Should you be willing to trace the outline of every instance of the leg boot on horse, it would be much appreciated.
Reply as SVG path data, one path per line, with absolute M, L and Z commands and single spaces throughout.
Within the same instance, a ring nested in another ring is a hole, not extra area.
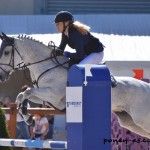
M 21 104 L 21 106 L 19 108 L 19 112 L 23 118 L 24 120 L 28 125 L 33 126 L 35 125 L 35 122 L 32 115 L 27 113 L 27 109 L 28 101 L 26 98 Z

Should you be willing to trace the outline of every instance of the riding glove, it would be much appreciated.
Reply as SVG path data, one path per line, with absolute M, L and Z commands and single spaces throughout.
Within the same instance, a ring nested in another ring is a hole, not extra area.
M 70 57 L 70 52 L 66 51 L 65 50 L 64 55 L 67 59 L 68 58 Z

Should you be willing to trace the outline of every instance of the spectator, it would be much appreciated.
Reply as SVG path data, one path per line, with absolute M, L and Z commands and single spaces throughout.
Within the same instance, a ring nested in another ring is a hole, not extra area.
M 12 98 L 9 96 L 5 96 L 3 99 L 3 107 L 5 107 L 9 108 L 10 107 L 10 103 L 12 103 Z M 5 114 L 6 118 L 7 125 L 8 123 L 9 125 L 10 115 L 10 114 Z M 9 127 L 8 130 L 10 131 Z
M 44 116 L 48 119 L 49 125 L 49 130 L 46 136 L 46 139 L 52 139 L 53 135 L 53 130 L 54 132 L 53 128 L 54 120 L 54 115 L 46 115 Z M 42 108 L 47 108 L 50 106 L 44 105 L 42 105 Z
M 24 121 L 22 117 L 21 118 L 20 114 L 17 114 L 17 135 L 16 139 L 30 139 L 29 127 L 28 126 Z
M 11 105 L 9 104 L 13 102 L 11 97 L 9 96 L 5 96 L 3 99 L 3 107 L 9 107 Z
M 44 140 L 46 139 L 46 136 L 49 130 L 49 126 L 48 121 L 46 117 L 39 114 L 35 114 L 34 117 L 35 122 L 35 126 L 34 127 L 30 127 L 31 139 L 34 139 L 37 140 L 35 139 Z M 41 150 L 43 149 L 39 149 L 37 150 Z

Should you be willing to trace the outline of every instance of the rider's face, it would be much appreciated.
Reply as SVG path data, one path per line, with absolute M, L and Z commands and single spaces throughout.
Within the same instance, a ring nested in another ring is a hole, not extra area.
M 63 22 L 59 22 L 57 23 L 56 24 L 56 25 L 58 32 L 62 33 L 63 31 Z

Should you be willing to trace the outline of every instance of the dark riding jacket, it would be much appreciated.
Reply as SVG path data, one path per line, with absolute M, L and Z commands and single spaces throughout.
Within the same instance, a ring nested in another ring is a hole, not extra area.
M 104 47 L 103 49 L 103 45 L 99 40 L 99 39 L 90 34 L 90 32 L 86 35 L 82 35 L 77 29 L 72 26 L 70 26 L 68 30 L 68 36 L 64 34 L 62 34 L 61 44 L 60 42 L 59 48 L 64 51 L 65 48 L 67 44 L 71 47 L 71 48 L 76 50 L 76 53 L 70 53 L 69 58 L 70 56 L 70 61 L 75 64 L 80 62 L 82 60 L 88 55 L 94 52 L 99 52 L 103 51 Z

